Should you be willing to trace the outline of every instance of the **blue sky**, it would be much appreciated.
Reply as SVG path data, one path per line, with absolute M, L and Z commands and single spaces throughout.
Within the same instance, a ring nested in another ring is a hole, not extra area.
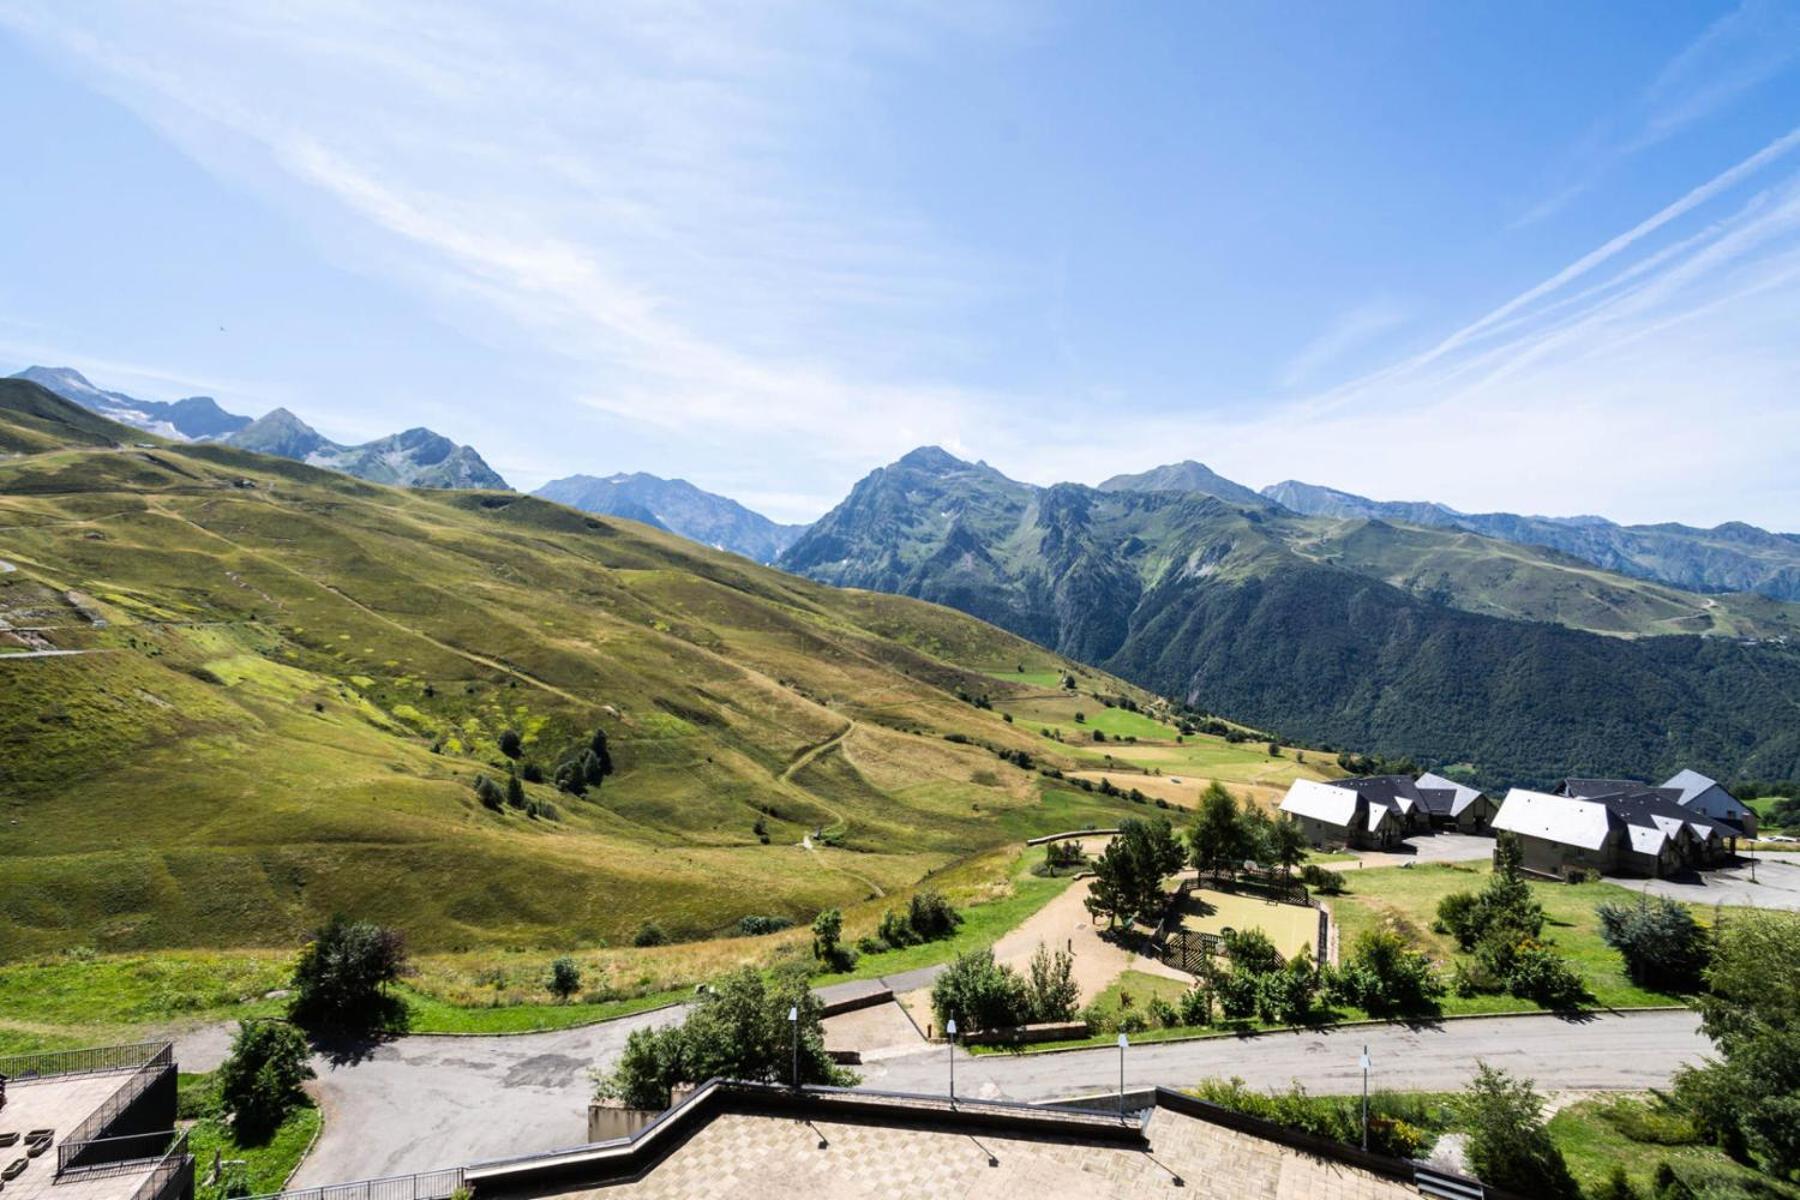
M 0 0 L 0 114 L 12 174 L 0 205 L 0 370 L 52 363 L 150 399 L 205 393 L 251 415 L 285 404 L 340 441 L 426 424 L 476 447 L 519 487 L 576 471 L 679 474 L 787 520 L 815 517 L 870 468 L 929 441 L 1035 481 L 1084 480 L 1191 456 L 1255 487 L 1291 476 L 1389 499 L 1435 498 L 1462 508 L 1800 527 L 1800 3 L 1697 4 L 646 4 L 62 3 Z

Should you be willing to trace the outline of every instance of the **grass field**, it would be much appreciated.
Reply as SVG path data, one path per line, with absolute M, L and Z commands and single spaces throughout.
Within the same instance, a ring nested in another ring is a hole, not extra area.
M 1305 950 L 1316 960 L 1319 918 L 1315 909 L 1296 905 L 1271 902 L 1258 896 L 1203 889 L 1186 894 L 1180 926 L 1187 930 L 1218 934 L 1229 928 L 1239 931 L 1259 929 L 1267 934 L 1285 960 Z
M 1639 1196 L 1652 1196 L 1651 1184 L 1658 1164 L 1667 1161 L 1695 1194 L 1800 1199 L 1800 1185 L 1778 1179 L 1737 1162 L 1715 1147 L 1697 1144 L 1669 1145 L 1634 1140 L 1621 1130 L 1635 1127 L 1628 1122 L 1620 1122 L 1615 1115 L 1636 1105 L 1640 1110 L 1646 1102 L 1632 1097 L 1580 1101 L 1561 1109 L 1549 1121 L 1549 1133 L 1587 1195 L 1597 1195 L 1616 1164 L 1623 1168 Z M 1539 1089 L 1554 1088 L 1554 1080 L 1539 1079 Z M 1708 1186 L 1720 1187 L 1720 1193 L 1708 1192 Z
M 1340 943 L 1346 953 L 1360 931 L 1385 926 L 1399 930 L 1446 965 L 1461 956 L 1452 938 L 1432 932 L 1438 902 L 1451 892 L 1481 889 L 1491 871 L 1491 863 L 1468 864 L 1424 864 L 1409 868 L 1384 868 L 1345 873 L 1347 894 L 1327 899 L 1340 931 Z M 1681 998 L 1643 988 L 1627 979 L 1620 955 L 1601 940 L 1593 908 L 1602 901 L 1633 902 L 1635 893 L 1614 883 L 1596 882 L 1577 885 L 1533 882 L 1529 886 L 1548 916 L 1544 934 L 1580 974 L 1600 1007 L 1679 1005 Z M 1451 995 L 1444 1001 L 1445 1012 L 1513 1011 L 1534 1006 L 1504 995 L 1464 998 Z M 1694 907 L 1696 917 L 1705 924 L 1712 920 L 1712 910 Z
M 0 656 L 0 963 L 78 950 L 285 948 L 335 910 L 399 925 L 424 955 L 609 948 L 624 944 L 647 918 L 684 943 L 718 936 L 752 913 L 805 921 L 828 905 L 854 910 L 1068 819 L 1037 773 L 999 761 L 995 750 L 1025 750 L 1048 765 L 1079 766 L 1084 756 L 958 696 L 1037 691 L 1035 680 L 1073 669 L 1084 688 L 1151 698 L 959 613 L 893 596 L 828 589 L 644 527 L 509 494 L 405 492 L 210 445 L 144 451 L 72 449 L 0 461 L 0 538 L 17 570 L 0 577 L 0 617 L 41 628 L 55 646 L 97 652 L 52 660 Z M 523 792 L 555 817 L 483 809 L 471 787 L 479 775 L 505 780 L 502 731 L 521 735 L 520 765 L 549 773 L 598 729 L 606 730 L 616 773 L 580 798 L 528 781 Z M 832 836 L 811 852 L 799 843 L 819 829 Z M 1020 664 L 1030 681 L 1000 681 Z

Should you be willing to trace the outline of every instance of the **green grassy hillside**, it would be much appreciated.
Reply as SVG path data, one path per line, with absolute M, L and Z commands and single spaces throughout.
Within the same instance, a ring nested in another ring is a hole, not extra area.
M 0 960 L 56 949 L 285 945 L 336 909 L 400 923 L 422 949 L 592 944 L 624 940 L 648 917 L 681 938 L 722 933 L 748 912 L 796 916 L 907 887 L 948 864 L 1067 819 L 1043 799 L 1041 775 L 998 760 L 993 748 L 1017 748 L 1075 767 L 1074 754 L 968 700 L 1033 692 L 1003 672 L 1068 670 L 1065 660 L 964 615 L 895 596 L 834 591 L 647 528 L 511 494 L 402 492 L 218 446 L 98 449 L 79 445 L 0 460 L 0 593 Z M 528 782 L 528 798 L 555 807 L 555 820 L 484 809 L 470 786 L 481 773 L 505 782 L 502 731 L 521 734 L 521 761 L 550 771 L 598 729 L 607 731 L 617 773 L 580 799 Z M 1083 679 L 1150 704 L 1150 696 L 1086 669 Z M 0 428 L 15 438 L 25 422 L 0 406 Z M 55 414 L 39 420 L 39 443 L 57 440 Z

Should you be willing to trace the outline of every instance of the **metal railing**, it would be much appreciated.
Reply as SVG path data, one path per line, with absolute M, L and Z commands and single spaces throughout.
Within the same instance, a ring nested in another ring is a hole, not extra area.
M 131 1200 L 173 1200 L 192 1196 L 195 1167 L 194 1160 L 189 1151 L 188 1135 L 184 1130 L 151 1170 L 150 1174 L 133 1193 Z
M 0 1057 L 0 1077 L 16 1082 L 47 1076 L 100 1073 L 139 1069 L 156 1061 L 172 1062 L 172 1045 L 167 1042 L 148 1042 L 133 1044 L 35 1053 Z
M 439 1171 L 391 1177 L 265 1194 L 248 1200 L 446 1200 L 464 1184 L 464 1169 L 459 1167 Z
M 72 1173 L 85 1177 L 133 1173 L 142 1169 L 146 1163 L 160 1159 L 170 1150 L 172 1142 L 178 1141 L 185 1145 L 186 1134 L 178 1135 L 172 1129 L 145 1133 L 85 1140 L 64 1140 L 58 1143 L 56 1173 L 59 1178 Z
M 165 1075 L 175 1071 L 172 1045 L 164 1042 L 106 1101 L 78 1126 L 63 1137 L 66 1142 L 94 1142 L 100 1140 L 111 1125 L 133 1104 Z

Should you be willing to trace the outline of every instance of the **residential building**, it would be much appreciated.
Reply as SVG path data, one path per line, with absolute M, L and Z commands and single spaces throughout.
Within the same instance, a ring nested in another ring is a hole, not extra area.
M 1659 790 L 1639 785 L 1639 790 L 1588 796 L 1546 793 L 1514 787 L 1507 795 L 1493 821 L 1494 830 L 1517 834 L 1522 844 L 1525 870 L 1565 878 L 1571 870 L 1588 869 L 1609 874 L 1663 876 L 1690 868 L 1712 866 L 1726 860 L 1735 848 L 1734 831 L 1675 803 Z
M 1280 806 L 1281 811 L 1300 826 L 1310 844 L 1317 848 L 1337 847 L 1393 849 L 1405 835 L 1405 817 L 1397 805 L 1386 800 L 1379 791 L 1369 795 L 1357 789 L 1308 780 L 1296 780 L 1290 787 Z
M 1692 769 L 1684 769 L 1664 782 L 1662 789 L 1677 792 L 1676 802 L 1715 821 L 1734 827 L 1744 836 L 1753 837 L 1757 836 L 1758 820 L 1756 813 L 1732 795 L 1716 781 Z
M 1483 791 L 1433 773 L 1425 773 L 1414 782 L 1433 828 L 1453 830 L 1466 833 L 1482 833 L 1487 831 L 1492 822 L 1497 806 Z

